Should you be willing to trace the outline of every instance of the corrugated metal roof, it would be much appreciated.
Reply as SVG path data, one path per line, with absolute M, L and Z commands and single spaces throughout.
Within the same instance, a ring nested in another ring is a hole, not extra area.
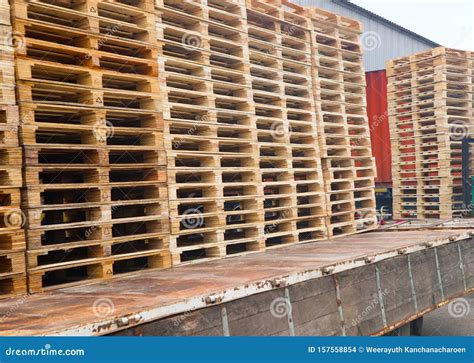
M 436 42 L 430 40 L 388 20 L 347 0 L 290 0 L 301 6 L 322 8 L 331 12 L 360 21 L 363 25 L 363 33 L 361 37 L 361 43 L 363 50 L 364 67 L 366 71 L 375 71 L 385 69 L 385 65 L 386 61 L 400 57 L 427 50 L 431 48 L 439 46 Z
M 428 45 L 434 47 L 440 46 L 440 44 L 433 41 L 412 31 L 405 28 L 391 21 L 368 10 L 360 6 L 353 3 L 349 0 L 332 0 L 332 2 L 350 9 L 361 14 L 383 23 L 388 26 L 389 26 L 414 38 L 420 41 L 424 42 Z

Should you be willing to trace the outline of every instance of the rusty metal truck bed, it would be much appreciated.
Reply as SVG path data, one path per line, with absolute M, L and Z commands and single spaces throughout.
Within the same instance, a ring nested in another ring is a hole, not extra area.
M 0 335 L 7 335 L 249 335 L 380 335 L 474 289 L 474 243 L 472 229 L 454 230 L 372 232 L 325 241 L 291 246 L 258 253 L 117 278 L 106 281 L 0 301 Z

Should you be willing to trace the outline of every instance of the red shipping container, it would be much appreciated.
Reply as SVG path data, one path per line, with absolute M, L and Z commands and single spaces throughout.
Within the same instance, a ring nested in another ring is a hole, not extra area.
M 391 163 L 391 148 L 389 127 L 388 118 L 387 95 L 387 79 L 385 70 L 366 72 L 366 77 L 367 87 L 366 91 L 367 97 L 367 111 L 368 115 L 371 139 L 372 152 L 376 162 L 377 172 L 376 183 L 391 184 L 392 180 Z

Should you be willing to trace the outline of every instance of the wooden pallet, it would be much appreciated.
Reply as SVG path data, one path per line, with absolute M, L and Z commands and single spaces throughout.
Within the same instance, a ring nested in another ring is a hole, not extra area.
M 25 255 L 23 251 L 19 252 L 12 252 L 0 251 L 0 259 L 1 263 L 0 274 L 0 278 L 6 277 L 17 274 L 21 274 L 25 272 Z
M 140 267 L 126 262 L 138 259 L 152 268 L 237 255 L 298 243 L 317 241 L 338 234 L 347 234 L 374 228 L 374 176 L 366 111 L 364 74 L 359 39 L 361 28 L 358 22 L 320 10 L 309 11 L 286 0 L 224 0 L 186 1 L 167 0 L 105 1 L 88 0 L 71 8 L 67 3 L 18 0 L 12 2 L 13 28 L 20 36 L 23 46 L 15 48 L 17 88 L 22 123 L 20 129 L 0 124 L 0 134 L 18 133 L 25 156 L 23 205 L 28 225 L 28 273 L 32 292 L 109 277 Z M 432 111 L 430 100 L 441 92 L 447 100 L 445 106 L 461 116 L 460 90 L 427 89 L 432 78 L 425 71 L 428 62 L 419 65 L 420 94 L 408 101 L 424 115 Z M 0 79 L 11 80 L 13 72 L 6 66 Z M 3 100 L 10 99 L 10 88 L 4 86 Z M 454 59 L 452 72 L 462 64 Z M 434 77 L 452 77 L 448 73 Z
M 359 40 L 361 30 L 360 23 L 317 9 L 308 9 L 307 14 L 311 20 L 313 55 L 313 77 L 315 81 L 313 86 L 319 127 L 318 131 L 327 199 L 327 222 L 329 236 L 346 235 L 377 228 L 377 219 L 375 210 L 374 193 L 375 164 L 371 154 L 370 135 L 366 113 L 365 88 L 365 77 Z
M 22 47 L 16 48 L 18 97 L 22 122 L 20 134 L 25 153 L 25 189 L 21 199 L 27 221 L 29 291 L 36 292 L 70 283 L 84 283 L 94 279 L 105 279 L 122 272 L 128 272 L 142 267 L 153 268 L 169 267 L 168 239 L 169 227 L 164 146 L 157 57 L 159 46 L 156 33 L 154 3 L 148 0 L 131 2 L 113 1 L 88 1 L 71 8 L 65 4 L 16 0 L 12 7 L 13 28 L 23 39 Z M 133 260 L 144 266 L 132 265 Z
M 187 263 L 262 250 L 263 227 L 262 194 L 254 105 L 252 99 L 248 49 L 245 3 L 237 1 L 208 1 L 206 5 L 200 2 L 186 3 L 165 0 L 157 6 L 161 13 L 158 25 L 162 56 L 160 60 L 160 80 L 163 91 L 163 105 L 165 124 L 165 146 L 168 162 L 168 183 L 170 203 L 171 229 L 170 243 L 174 264 Z
M 389 79 L 389 114 L 393 153 L 393 173 L 400 182 L 394 183 L 394 217 L 439 218 L 449 218 L 464 213 L 467 207 L 462 203 L 461 155 L 460 142 L 463 137 L 473 136 L 472 72 L 471 52 L 458 51 L 442 47 L 395 60 L 387 64 Z
M 133 252 L 120 255 L 101 257 L 93 257 L 75 261 L 64 261 L 49 265 L 29 268 L 28 279 L 28 288 L 30 293 L 42 292 L 53 289 L 96 281 L 109 279 L 119 275 L 139 273 L 147 270 L 167 268 L 171 266 L 171 260 L 168 250 L 154 250 L 142 252 Z
M 15 66 L 14 51 L 17 40 L 11 26 L 10 14 L 10 6 L 8 2 L 2 2 L 2 16 L 0 16 L 0 33 L 1 37 L 0 72 L 0 261 L 0 299 L 26 293 L 26 274 L 25 251 L 26 247 L 25 234 L 23 228 L 25 224 L 25 214 L 20 208 L 20 189 L 23 185 L 22 174 L 22 151 L 19 145 L 19 131 L 20 117 L 15 95 Z
M 231 257 L 248 253 L 263 251 L 265 248 L 263 241 L 262 223 L 255 224 L 249 223 L 247 224 L 241 224 L 231 227 L 225 229 L 221 228 L 212 228 L 207 231 L 199 233 L 190 233 L 186 235 L 171 235 L 170 243 L 173 259 L 173 264 L 197 263 L 212 259 Z
M 2 299 L 16 296 L 21 295 L 26 295 L 27 289 L 27 279 L 25 274 L 19 274 L 0 278 L 0 296 Z
M 325 210 L 325 200 L 319 193 L 324 190 L 317 138 L 314 98 L 312 88 L 311 37 L 308 18 L 303 16 L 304 9 L 284 2 L 264 2 L 250 1 L 247 5 L 252 86 L 257 117 L 257 131 L 259 144 L 263 186 L 264 190 L 265 234 L 266 248 L 272 248 L 294 243 L 323 239 L 326 235 L 324 216 Z

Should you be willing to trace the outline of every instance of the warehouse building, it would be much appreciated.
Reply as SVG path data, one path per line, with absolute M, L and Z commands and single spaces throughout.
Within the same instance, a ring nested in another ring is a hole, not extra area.
M 300 5 L 310 7 L 318 7 L 345 16 L 358 20 L 362 23 L 364 32 L 361 39 L 364 49 L 364 64 L 366 72 L 385 70 L 385 61 L 412 54 L 439 46 L 439 44 L 409 30 L 378 15 L 347 0 L 294 0 L 292 1 Z

